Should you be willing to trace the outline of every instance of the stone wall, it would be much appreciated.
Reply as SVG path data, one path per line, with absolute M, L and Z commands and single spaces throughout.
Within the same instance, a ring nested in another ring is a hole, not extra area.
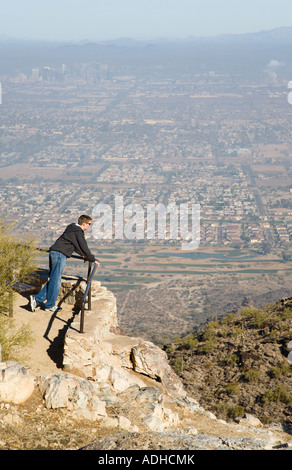
M 64 346 L 63 367 L 64 371 L 73 373 L 81 377 L 93 380 L 101 385 L 109 385 L 119 392 L 123 391 L 132 385 L 144 386 L 149 384 L 149 380 L 156 384 L 160 384 L 168 393 L 176 395 L 184 395 L 183 387 L 179 379 L 168 364 L 167 357 L 164 351 L 152 343 L 139 338 L 125 336 L 120 331 L 118 325 L 116 299 L 114 295 L 97 281 L 94 281 L 92 287 L 92 311 L 85 310 L 85 333 L 80 334 L 80 313 L 75 319 L 66 333 Z M 68 283 L 66 288 L 71 289 Z M 80 285 L 82 291 L 85 287 Z

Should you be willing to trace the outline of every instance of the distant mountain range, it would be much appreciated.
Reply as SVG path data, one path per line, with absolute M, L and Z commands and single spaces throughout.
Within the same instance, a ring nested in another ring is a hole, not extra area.
M 159 38 L 145 41 L 141 41 L 129 38 L 121 38 L 109 41 L 104 41 L 103 44 L 114 45 L 125 47 L 140 47 L 149 44 L 165 45 L 167 44 L 176 43 L 180 44 L 198 42 L 217 42 L 244 41 L 248 42 L 252 41 L 269 42 L 285 42 L 292 41 L 292 26 L 290 27 L 283 27 L 270 30 L 265 30 L 257 32 L 241 34 L 226 34 L 215 36 L 209 36 L 205 37 L 199 36 L 192 36 L 180 39 L 176 38 Z
M 77 43 L 74 41 L 57 41 L 35 40 L 27 38 L 13 38 L 6 35 L 0 34 L 0 43 L 20 43 L 18 42 L 27 43 L 73 44 L 81 46 L 85 45 L 114 46 L 129 48 L 138 47 L 144 47 L 149 44 L 158 45 L 180 44 L 198 42 L 228 42 L 232 41 L 247 42 L 253 41 L 268 42 L 287 42 L 292 41 L 292 26 L 290 27 L 281 27 L 269 30 L 263 30 L 258 32 L 239 34 L 225 34 L 221 35 L 204 37 L 200 36 L 192 36 L 184 38 L 166 38 L 162 37 L 153 39 L 141 40 L 126 37 L 103 41 L 86 40 L 86 39 Z
M 70 64 L 95 62 L 102 63 L 110 63 L 118 66 L 127 66 L 135 70 L 139 69 L 151 73 L 158 67 L 162 66 L 169 71 L 179 73 L 183 70 L 192 73 L 199 73 L 203 70 L 213 70 L 234 73 L 262 72 L 271 61 L 283 64 L 281 72 L 286 74 L 285 79 L 290 79 L 292 75 L 292 60 L 291 56 L 292 34 L 292 26 L 252 33 L 242 34 L 228 34 L 211 37 L 190 37 L 181 39 L 169 38 L 160 38 L 142 41 L 129 38 L 120 38 L 108 41 L 96 41 L 86 40 L 78 42 L 69 41 L 65 42 L 35 41 L 24 39 L 13 39 L 6 36 L 0 35 L 0 74 L 13 73 L 17 70 L 29 74 L 32 68 L 44 66 L 59 67 L 63 64 L 70 66 Z

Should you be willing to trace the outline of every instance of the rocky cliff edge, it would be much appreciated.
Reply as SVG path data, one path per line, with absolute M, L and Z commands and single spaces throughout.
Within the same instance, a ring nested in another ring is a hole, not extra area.
M 169 449 L 173 450 L 200 449 L 279 449 L 292 447 L 290 436 L 281 432 L 274 432 L 251 417 L 247 417 L 242 424 L 231 424 L 218 419 L 211 413 L 204 410 L 197 401 L 187 395 L 180 380 L 168 363 L 166 354 L 157 346 L 140 338 L 126 336 L 119 330 L 115 295 L 95 280 L 92 286 L 92 310 L 85 310 L 85 333 L 80 333 L 80 313 L 74 317 L 64 337 L 62 370 L 52 374 L 41 374 L 37 377 L 30 374 L 26 367 L 14 361 L 0 363 L 0 411 L 2 419 L 2 431 L 5 426 L 25 426 L 25 418 L 21 416 L 21 408 L 16 408 L 29 400 L 37 387 L 42 399 L 42 403 L 46 410 L 46 420 L 49 412 L 62 411 L 64 422 L 66 420 L 93 423 L 101 430 L 102 438 L 93 440 L 89 435 L 87 444 L 80 447 L 84 449 L 114 449 L 118 450 L 145 449 Z M 82 282 L 69 302 L 75 305 L 84 289 Z M 66 280 L 63 284 L 62 296 L 66 290 L 72 291 L 72 284 Z M 6 443 L 0 437 L 0 447 Z

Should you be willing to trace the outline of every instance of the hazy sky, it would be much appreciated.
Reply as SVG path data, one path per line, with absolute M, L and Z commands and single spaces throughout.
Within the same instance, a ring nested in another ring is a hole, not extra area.
M 137 39 L 151 39 L 161 37 L 182 38 L 190 36 L 210 36 L 227 33 L 243 33 L 271 29 L 282 26 L 292 26 L 292 0 L 0 0 L 0 34 L 16 38 L 46 39 L 53 40 L 93 40 L 114 39 L 122 37 L 131 37 Z

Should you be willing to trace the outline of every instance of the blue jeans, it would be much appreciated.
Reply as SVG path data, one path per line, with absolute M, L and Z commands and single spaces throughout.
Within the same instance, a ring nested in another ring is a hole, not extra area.
M 58 296 L 61 285 L 61 280 L 63 271 L 65 267 L 67 258 L 64 254 L 55 251 L 51 251 L 49 257 L 49 277 L 48 281 L 41 290 L 35 297 L 37 304 L 42 303 L 46 301 L 46 308 L 51 308 L 55 306 Z

